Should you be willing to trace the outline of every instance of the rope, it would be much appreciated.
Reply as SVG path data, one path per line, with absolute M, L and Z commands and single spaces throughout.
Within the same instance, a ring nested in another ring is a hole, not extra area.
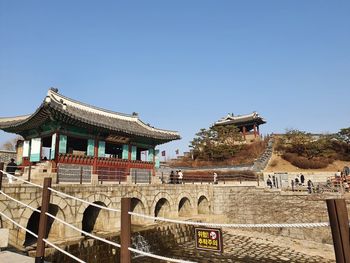
M 146 256 L 162 260 L 171 262 L 186 263 L 197 263 L 193 261 L 187 261 L 179 259 L 175 259 L 161 256 L 152 254 L 150 253 L 139 250 L 132 248 L 129 247 L 128 249 L 132 252 L 140 254 Z
M 120 244 L 107 240 L 91 234 L 76 227 L 68 223 L 67 223 L 59 218 L 56 217 L 52 215 L 47 212 L 46 211 L 46 215 L 69 227 L 87 236 L 89 236 L 93 238 L 109 244 L 117 247 L 120 248 Z
M 43 186 L 36 184 L 32 183 L 28 181 L 12 175 L 8 173 L 1 170 L 0 171 L 0 172 L 4 173 L 9 179 L 18 180 L 28 184 L 36 187 L 43 188 Z
M 38 238 L 38 235 L 22 226 L 10 218 L 5 215 L 4 213 L 0 212 L 1 216 L 5 217 L 8 220 L 18 227 L 32 235 L 37 238 Z
M 6 194 L 2 191 L 0 191 L 0 194 L 2 194 L 8 198 L 22 205 L 23 206 L 24 206 L 30 209 L 39 213 L 41 212 L 41 211 L 30 206 L 18 200 L 13 198 L 10 196 Z
M 120 210 L 118 209 L 110 208 L 93 203 L 87 201 L 70 195 L 64 193 L 56 190 L 50 187 L 48 187 L 49 190 L 59 195 L 76 200 L 89 205 L 102 209 L 114 212 L 120 212 Z
M 52 243 L 45 239 L 43 239 L 44 242 L 53 247 L 59 251 L 67 255 L 72 258 L 81 263 L 87 263 L 72 255 L 69 253 L 58 247 Z M 18 227 L 32 235 L 37 238 L 38 238 L 38 235 L 22 226 L 10 218 L 5 215 L 4 213 L 0 212 L 1 216 L 5 217 L 8 220 Z
M 81 263 L 86 263 L 86 262 L 80 259 L 66 251 L 60 248 L 49 241 L 45 239 L 43 239 L 43 241 L 57 250 L 66 255 L 77 261 Z
M 324 227 L 328 227 L 330 224 L 327 222 L 313 223 L 297 223 L 269 224 L 218 224 L 212 223 L 198 222 L 178 220 L 160 217 L 156 217 L 137 213 L 131 212 L 129 212 L 129 214 L 135 216 L 148 219 L 153 220 L 168 222 L 180 224 L 185 224 L 189 225 L 202 226 L 229 228 L 303 228 Z

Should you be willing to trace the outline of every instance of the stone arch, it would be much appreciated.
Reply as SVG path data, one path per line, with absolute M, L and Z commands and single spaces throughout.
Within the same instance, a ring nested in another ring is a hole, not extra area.
M 103 194 L 95 193 L 97 194 L 92 194 L 86 198 L 81 198 L 84 200 L 90 203 L 93 203 L 97 201 L 104 203 L 106 207 L 107 207 L 111 206 L 112 202 L 112 200 L 107 196 Z M 79 203 L 81 203 L 77 211 L 77 220 L 80 221 L 82 220 L 83 214 L 86 209 L 89 205 L 89 204 L 81 202 Z
M 109 225 L 107 224 L 108 220 L 108 211 L 98 207 L 96 207 L 92 205 L 88 205 L 84 212 L 83 213 L 82 226 L 82 230 L 89 233 L 94 232 L 101 231 L 105 231 L 109 229 Z M 100 206 L 108 207 L 103 202 L 99 201 L 92 202 Z
M 133 197 L 132 199 L 131 197 L 131 212 L 133 212 L 141 214 L 146 214 L 146 210 L 145 206 L 141 200 L 137 198 Z M 147 221 L 141 217 L 135 216 L 131 216 L 131 222 L 132 224 L 136 224 L 141 225 L 147 223 Z
M 208 200 L 206 196 L 205 195 L 201 195 L 198 199 L 198 214 L 209 214 L 210 212 L 210 205 Z
M 121 215 L 116 212 L 110 211 L 90 205 L 86 203 L 81 203 L 77 211 L 76 218 L 76 225 L 80 226 L 80 228 L 84 230 L 88 229 L 90 231 L 85 231 L 87 232 L 106 231 L 115 228 L 117 224 L 115 219 Z M 106 207 L 112 206 L 112 200 L 107 196 L 103 194 L 95 193 L 97 194 L 92 194 L 86 198 L 83 199 L 90 203 L 94 203 Z M 85 213 L 85 217 L 90 214 L 91 216 L 96 217 L 94 223 L 88 223 L 93 225 L 92 230 L 91 227 L 86 228 L 86 224 L 83 228 L 83 220 L 84 222 L 88 219 L 84 218 Z
M 166 192 L 159 192 L 153 199 L 152 204 L 150 208 L 150 214 L 153 215 L 155 214 L 156 207 L 159 200 L 163 198 L 166 199 L 169 203 L 170 215 L 168 212 L 167 214 L 171 216 L 176 214 L 173 212 L 177 211 L 177 206 L 176 206 L 174 201 L 170 194 Z
M 141 212 L 148 214 L 150 214 L 150 208 L 148 204 L 149 203 L 147 199 L 145 197 L 140 191 L 134 190 L 129 192 L 122 196 L 125 197 L 135 198 L 137 199 L 141 201 L 141 202 L 144 206 L 145 210 Z
M 188 197 L 183 197 L 180 201 L 178 205 L 178 216 L 183 217 L 187 216 L 191 216 L 193 213 L 193 211 L 191 203 Z
M 8 207 L 9 207 L 7 204 L 6 206 L 2 200 L 0 203 L 0 212 L 1 212 L 6 216 L 15 221 L 12 212 Z M 4 227 L 9 229 L 13 229 L 12 226 L 16 229 L 17 229 L 17 226 L 13 226 L 15 225 L 8 220 L 9 219 L 3 218 L 0 214 L 0 228 L 2 228 Z M 20 227 L 19 230 L 21 230 Z
M 49 205 L 49 213 L 65 221 L 66 221 L 66 215 L 71 215 L 72 213 L 71 207 L 68 205 L 67 200 L 58 196 L 53 196 Z M 62 238 L 66 237 L 66 233 L 69 232 L 70 228 L 57 221 L 50 217 L 48 217 L 48 220 L 50 227 L 48 225 L 48 238 Z M 20 224 L 28 228 L 29 221 L 32 217 L 32 222 L 35 222 L 38 215 L 38 212 L 32 210 L 32 209 L 25 207 L 20 214 Z M 30 202 L 24 202 L 29 206 L 40 210 L 41 206 L 41 197 L 36 199 L 35 199 Z M 20 236 L 22 239 L 17 242 L 28 246 L 30 242 L 31 244 L 30 238 L 26 240 L 26 237 L 28 233 L 21 229 Z M 36 224 L 39 224 L 39 219 L 35 224 L 31 222 L 31 226 L 36 230 Z
M 32 232 L 36 234 L 38 234 L 39 226 L 40 213 L 36 211 L 33 211 L 26 225 L 26 228 Z M 54 219 L 50 217 L 47 217 L 47 228 L 46 237 L 59 236 L 59 226 L 54 229 L 51 228 L 53 228 Z M 29 246 L 37 242 L 37 238 L 31 235 L 30 233 L 26 232 L 23 246 Z M 59 211 L 59 207 L 55 204 L 50 203 L 48 209 L 48 213 L 56 217 Z M 36 209 L 41 210 L 41 206 Z M 51 229 L 54 230 L 52 232 Z
M 157 202 L 155 206 L 154 215 L 156 217 L 169 217 L 171 214 L 171 206 L 169 201 L 165 198 L 160 198 Z

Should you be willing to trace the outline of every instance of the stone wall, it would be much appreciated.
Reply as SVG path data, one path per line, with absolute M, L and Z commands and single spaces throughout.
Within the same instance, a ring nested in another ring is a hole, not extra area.
M 4 162 L 6 166 L 7 163 L 9 163 L 11 158 L 15 159 L 16 162 L 17 156 L 15 151 L 0 150 L 0 162 Z
M 53 187 L 60 191 L 85 200 L 117 209 L 120 209 L 120 201 L 122 197 L 130 197 L 134 199 L 134 211 L 142 214 L 155 215 L 155 211 L 160 211 L 159 216 L 176 218 L 182 215 L 191 216 L 195 216 L 199 213 L 206 211 L 210 212 L 212 208 L 211 204 L 212 200 L 212 185 L 206 185 L 129 185 L 125 184 L 119 185 L 58 185 Z M 56 216 L 81 229 L 83 228 L 84 213 L 89 206 L 87 204 L 76 201 L 72 199 L 52 194 L 50 202 L 57 208 L 57 214 Z M 16 184 L 4 184 L 3 188 L 4 192 L 28 205 L 38 209 L 41 205 L 41 189 L 35 187 Z M 31 217 L 34 215 L 32 210 L 19 205 L 13 201 L 8 200 L 5 196 L 0 195 L 0 211 L 14 220 L 26 228 Z M 103 210 L 99 212 L 93 231 L 106 232 L 119 231 L 120 225 L 120 213 Z M 49 236 L 53 240 L 61 240 L 81 237 L 80 233 L 62 224 L 55 220 L 52 225 Z M 10 229 L 10 244 L 18 248 L 23 248 L 23 244 L 26 238 L 25 232 L 4 220 L 4 225 Z M 152 221 L 132 216 L 132 223 L 154 224 Z M 204 197 L 206 201 L 198 207 L 199 200 Z M 203 204 L 207 205 L 206 210 Z M 161 201 L 166 199 L 166 203 Z
M 319 195 L 310 195 L 306 193 L 296 192 L 281 192 L 277 190 L 273 190 L 251 187 L 235 187 L 215 186 L 213 200 L 213 212 L 217 215 L 223 213 L 228 216 L 225 220 L 226 223 L 240 223 L 244 224 L 249 223 L 303 223 L 328 222 L 329 220 L 325 199 L 329 198 L 339 198 L 337 194 Z M 325 243 L 332 243 L 330 227 L 323 227 L 321 228 L 270 228 L 250 229 L 248 230 L 265 231 L 273 234 Z M 350 196 L 346 197 L 349 215 L 350 217 Z
M 153 254 L 161 255 L 165 256 L 168 251 L 175 245 L 184 243 L 194 239 L 194 229 L 192 226 L 175 224 L 162 224 L 157 226 L 148 227 L 148 229 L 141 230 L 132 234 L 132 240 L 135 240 L 142 238 L 142 241 L 149 245 L 148 247 Z M 107 263 L 113 263 L 120 262 L 120 249 L 113 246 L 94 239 L 82 237 L 78 240 L 64 242 L 59 246 L 63 249 L 86 262 L 93 263 L 98 263 L 102 262 Z M 76 261 L 52 248 L 47 248 L 45 251 L 45 260 L 53 263 L 58 262 L 75 263 Z M 120 236 L 118 235 L 108 235 L 104 238 L 120 244 Z M 30 256 L 35 257 L 35 249 L 28 252 Z M 132 258 L 138 255 L 136 254 L 132 254 Z M 133 246 L 135 249 L 135 241 L 133 241 Z

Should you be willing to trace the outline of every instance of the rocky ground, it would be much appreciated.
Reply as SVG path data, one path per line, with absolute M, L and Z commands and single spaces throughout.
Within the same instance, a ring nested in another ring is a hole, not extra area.
M 314 242 L 298 240 L 284 237 L 278 237 L 264 233 L 235 230 L 224 231 L 224 250 L 223 254 L 196 250 L 194 241 L 184 243 L 170 249 L 168 253 L 157 252 L 157 254 L 162 253 L 164 256 L 197 262 L 249 262 L 253 263 L 258 262 L 266 263 L 275 262 L 291 262 L 325 263 L 331 263 L 335 262 L 333 246 Z M 133 262 L 139 263 L 156 262 L 162 262 L 159 260 L 142 257 L 133 260 Z

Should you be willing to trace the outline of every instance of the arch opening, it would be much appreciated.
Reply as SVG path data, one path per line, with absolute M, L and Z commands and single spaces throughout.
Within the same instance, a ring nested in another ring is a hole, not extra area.
M 83 214 L 82 225 L 82 230 L 89 233 L 93 232 L 102 231 L 106 229 L 108 229 L 108 214 L 106 210 L 102 210 L 101 208 L 90 205 L 85 209 L 85 210 Z M 103 202 L 99 201 L 96 201 L 92 203 L 102 206 L 107 207 Z
M 146 214 L 146 209 L 143 203 L 140 199 L 136 198 L 131 198 L 131 212 L 139 213 L 142 214 Z M 140 225 L 146 223 L 146 219 L 145 221 L 143 218 L 136 216 L 131 216 L 131 223 L 136 225 Z
M 193 213 L 192 212 L 190 201 L 187 197 L 183 197 L 180 201 L 178 207 L 178 215 L 181 217 L 189 216 Z
M 198 214 L 210 214 L 210 207 L 208 199 L 204 196 L 202 194 L 198 200 Z
M 156 204 L 154 213 L 155 215 L 155 217 L 166 217 L 170 215 L 170 205 L 169 201 L 165 198 L 161 198 Z
M 39 226 L 40 213 L 33 211 L 28 221 L 27 226 L 26 228 L 36 234 L 38 234 Z M 37 242 L 37 238 L 26 232 L 25 237 L 24 246 L 28 246 L 32 245 Z M 53 204 L 49 204 L 48 213 L 54 216 L 57 216 L 59 210 L 58 206 Z M 47 232 L 45 236 L 46 239 L 48 237 L 54 222 L 54 219 L 50 217 L 47 217 L 48 222 L 47 223 Z M 58 234 L 58 231 L 51 231 L 56 233 L 53 234 Z M 38 210 L 41 210 L 41 207 L 39 207 Z

